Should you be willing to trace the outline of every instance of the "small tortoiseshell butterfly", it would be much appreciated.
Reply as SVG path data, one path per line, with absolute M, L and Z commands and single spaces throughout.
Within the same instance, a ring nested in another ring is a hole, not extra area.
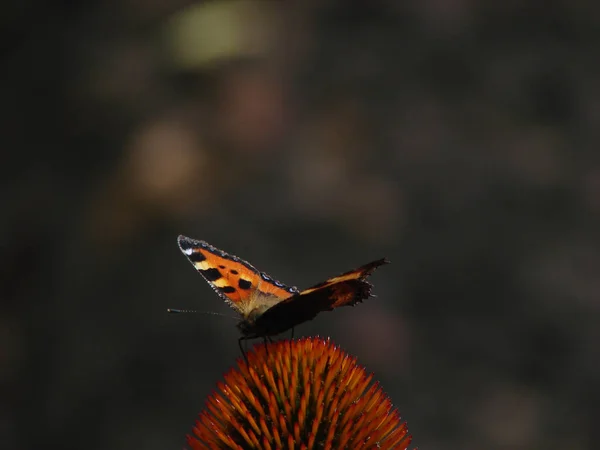
M 241 317 L 238 327 L 242 334 L 241 340 L 261 337 L 266 338 L 279 334 L 313 318 L 323 311 L 329 311 L 341 306 L 352 306 L 371 296 L 371 284 L 365 280 L 378 266 L 388 263 L 386 259 L 377 260 L 338 276 L 329 279 L 310 288 L 300 291 L 295 287 L 287 286 L 254 267 L 242 259 L 218 249 L 205 242 L 179 235 L 177 244 L 189 260 L 210 285 Z

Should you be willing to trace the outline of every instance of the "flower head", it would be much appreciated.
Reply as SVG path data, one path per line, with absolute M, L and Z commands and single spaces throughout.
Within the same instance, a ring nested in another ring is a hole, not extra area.
M 208 398 L 205 409 L 200 415 L 192 434 L 187 437 L 191 449 L 263 449 L 290 448 L 354 449 L 371 448 L 406 450 L 411 440 L 405 423 L 401 423 L 399 414 L 377 383 L 371 384 L 372 377 L 351 357 L 327 340 L 319 338 L 306 338 L 301 340 L 281 341 L 266 345 L 257 345 L 247 356 L 248 364 L 240 357 L 237 369 L 231 369 L 218 385 L 218 390 Z

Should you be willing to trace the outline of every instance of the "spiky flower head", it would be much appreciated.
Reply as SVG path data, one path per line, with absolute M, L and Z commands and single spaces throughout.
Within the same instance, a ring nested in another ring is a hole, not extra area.
M 411 440 L 405 423 L 401 423 L 399 414 L 377 383 L 371 384 L 372 377 L 351 357 L 327 340 L 319 338 L 306 338 L 301 340 L 283 341 L 266 345 L 257 345 L 247 356 L 247 363 L 240 357 L 237 369 L 232 368 L 218 384 L 218 390 L 208 398 L 205 409 L 200 415 L 192 434 L 186 439 L 193 450 L 206 449 L 365 449 L 369 448 L 406 450 Z

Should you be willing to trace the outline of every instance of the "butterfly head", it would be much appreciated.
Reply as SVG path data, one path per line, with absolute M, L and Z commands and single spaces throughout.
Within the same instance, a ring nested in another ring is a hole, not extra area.
M 242 335 L 248 337 L 252 336 L 256 334 L 255 329 L 254 320 L 250 321 L 249 319 L 243 318 L 238 322 L 237 327 Z

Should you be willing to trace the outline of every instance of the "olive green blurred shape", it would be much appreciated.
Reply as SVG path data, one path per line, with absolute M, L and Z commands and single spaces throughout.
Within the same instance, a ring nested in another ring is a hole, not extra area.
M 270 36 L 273 26 L 273 4 L 260 1 L 238 0 L 224 0 L 220 1 L 205 2 L 194 5 L 179 12 L 169 19 L 165 31 L 165 39 L 169 59 L 174 68 L 180 70 L 202 69 L 209 65 L 233 59 L 259 57 L 263 56 L 268 52 L 272 40 Z

